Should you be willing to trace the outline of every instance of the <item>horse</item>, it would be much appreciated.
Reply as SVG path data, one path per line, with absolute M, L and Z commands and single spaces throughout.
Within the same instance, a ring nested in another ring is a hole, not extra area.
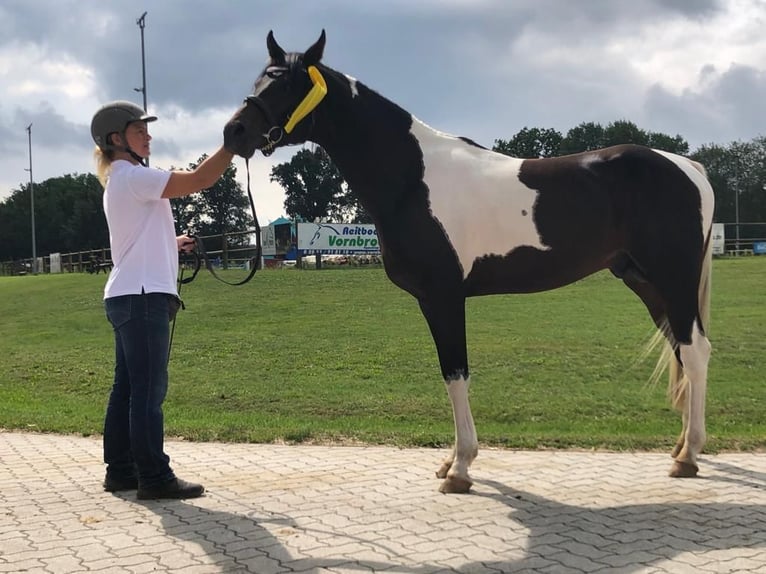
M 321 63 L 327 35 L 323 29 L 319 39 L 303 53 L 284 51 L 269 31 L 266 42 L 269 58 L 252 91 L 224 127 L 224 146 L 232 153 L 248 159 L 258 150 L 267 156 L 277 147 L 311 141 L 323 147 L 373 220 L 378 233 L 385 272 L 393 283 L 416 298 L 434 341 L 442 376 L 453 409 L 455 444 L 436 473 L 443 493 L 468 493 L 472 485 L 468 469 L 478 453 L 478 441 L 468 395 L 470 379 L 466 340 L 465 299 L 474 296 L 539 292 L 559 288 L 607 268 L 641 299 L 657 328 L 653 343 L 664 345 L 654 376 L 669 368 L 671 404 L 682 412 L 682 430 L 672 451 L 671 477 L 692 477 L 698 474 L 697 458 L 706 440 L 704 416 L 710 343 L 706 333 L 709 317 L 714 194 L 702 165 L 684 157 L 636 145 L 624 145 L 553 158 L 520 159 L 493 152 L 469 139 L 437 131 L 362 83 Z

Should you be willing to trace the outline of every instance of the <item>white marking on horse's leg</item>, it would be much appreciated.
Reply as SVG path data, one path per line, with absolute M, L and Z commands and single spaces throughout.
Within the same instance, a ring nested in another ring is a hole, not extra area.
M 452 404 L 456 438 L 452 455 L 445 460 L 445 464 L 452 458 L 445 480 L 440 487 L 440 491 L 446 493 L 467 493 L 472 484 L 468 471 L 470 465 L 478 453 L 478 441 L 468 398 L 468 391 L 470 384 L 470 379 L 461 378 L 445 382 L 450 399 Z
M 671 457 L 675 458 L 682 449 L 685 443 L 685 438 L 688 425 L 688 378 L 686 377 L 682 366 L 676 357 L 674 352 L 671 351 L 671 355 L 669 359 L 669 381 L 670 385 L 668 391 L 673 407 L 681 412 L 682 424 L 682 428 L 679 436 L 671 452 Z
M 708 363 L 711 351 L 711 346 L 708 339 L 700 331 L 695 324 L 693 331 L 691 345 L 680 345 L 680 355 L 684 371 L 688 381 L 685 411 L 686 418 L 684 442 L 682 447 L 675 458 L 676 463 L 671 471 L 671 476 L 695 476 L 697 469 L 697 456 L 701 451 L 706 441 L 705 418 L 705 409 Z
M 671 457 L 675 459 L 681 451 L 685 445 L 686 435 L 688 427 L 688 410 L 685 398 L 684 401 L 682 416 L 682 429 L 680 434 L 671 452 Z
M 442 479 L 446 478 L 449 471 L 454 461 L 456 449 L 454 444 L 450 453 L 442 462 L 441 466 L 436 472 L 436 477 Z

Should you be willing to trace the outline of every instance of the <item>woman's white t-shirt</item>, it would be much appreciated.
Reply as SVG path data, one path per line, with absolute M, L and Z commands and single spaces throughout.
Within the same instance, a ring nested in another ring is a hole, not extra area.
M 103 196 L 103 205 L 108 225 L 113 266 L 104 290 L 104 298 L 143 293 L 164 293 L 177 295 L 178 252 L 174 221 L 169 200 L 161 197 L 171 173 L 154 168 L 136 165 L 124 160 L 115 160 L 111 166 L 111 170 Z

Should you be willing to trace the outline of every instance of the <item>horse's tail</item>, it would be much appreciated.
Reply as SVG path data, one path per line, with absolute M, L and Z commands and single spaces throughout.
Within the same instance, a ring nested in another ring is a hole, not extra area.
M 652 385 L 657 383 L 667 368 L 669 375 L 668 394 L 674 408 L 679 409 L 685 404 L 687 386 L 689 382 L 677 357 L 676 352 L 677 345 L 675 342 L 667 320 L 665 320 L 647 344 L 643 354 L 644 357 L 653 352 L 656 347 L 663 343 L 663 349 L 648 382 Z M 712 222 L 705 239 L 701 270 L 698 286 L 698 319 L 699 327 L 703 333 L 707 334 L 710 320 L 711 284 L 712 274 Z M 702 164 L 689 160 L 690 164 L 704 176 L 707 183 L 707 172 Z

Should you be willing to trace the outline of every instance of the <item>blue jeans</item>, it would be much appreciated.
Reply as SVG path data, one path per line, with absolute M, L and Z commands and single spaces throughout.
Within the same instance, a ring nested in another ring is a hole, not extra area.
M 116 362 L 114 380 L 105 417 L 103 447 L 108 476 L 115 478 L 137 477 L 142 487 L 149 487 L 172 480 L 175 476 L 169 464 L 170 458 L 164 451 L 164 426 L 162 406 L 168 386 L 170 295 L 158 293 L 112 297 L 105 300 L 106 315 L 114 329 Z

